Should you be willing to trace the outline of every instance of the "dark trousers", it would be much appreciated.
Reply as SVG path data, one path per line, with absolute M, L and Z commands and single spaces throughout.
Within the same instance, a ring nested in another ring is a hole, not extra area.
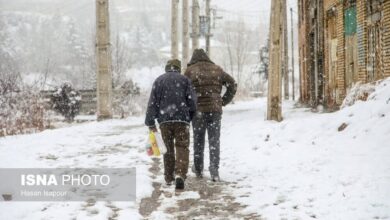
M 206 113 L 198 112 L 193 120 L 194 144 L 194 160 L 195 170 L 198 172 L 202 172 L 204 167 L 204 158 L 205 136 L 207 130 L 209 143 L 210 163 L 209 170 L 211 175 L 218 175 L 219 164 L 220 160 L 220 140 L 221 120 L 222 114 L 217 112 L 213 113 Z
M 175 173 L 184 179 L 186 179 L 187 174 L 188 170 L 189 158 L 189 125 L 185 123 L 177 122 L 168 122 L 160 125 L 160 128 L 163 140 L 167 148 L 167 152 L 164 156 L 164 173 L 166 182 L 170 182 L 174 180 Z M 176 154 L 174 153 L 176 149 Z

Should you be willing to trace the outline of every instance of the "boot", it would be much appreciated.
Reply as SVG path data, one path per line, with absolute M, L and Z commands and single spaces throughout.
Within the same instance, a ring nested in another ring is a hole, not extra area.
M 195 172 L 196 177 L 201 179 L 202 177 L 203 179 L 203 175 L 201 171 L 198 172 L 195 167 L 195 164 L 194 166 L 193 164 L 191 169 L 194 174 Z
M 216 175 L 211 175 L 211 180 L 214 182 L 220 182 L 220 178 L 218 174 Z
M 176 190 L 183 190 L 184 188 L 184 179 L 181 177 L 177 177 L 176 180 Z
M 215 170 L 211 170 L 213 171 L 210 171 L 211 180 L 214 182 L 220 182 L 219 172 Z

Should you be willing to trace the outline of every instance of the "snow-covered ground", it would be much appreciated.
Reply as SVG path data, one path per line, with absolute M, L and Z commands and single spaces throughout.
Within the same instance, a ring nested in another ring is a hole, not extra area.
M 390 219 L 390 89 L 390 81 L 388 81 L 387 95 L 378 93 L 378 99 L 363 103 L 359 103 L 334 114 L 311 114 L 309 110 L 292 108 L 292 103 L 284 105 L 285 110 L 283 123 L 264 122 L 265 101 L 260 100 L 231 107 L 225 116 L 223 127 L 224 133 L 222 143 L 224 147 L 222 155 L 222 176 L 228 181 L 238 181 L 233 193 L 238 197 L 238 201 L 248 205 L 247 212 L 257 212 L 267 219 L 363 219 Z M 338 127 L 345 122 L 349 126 L 339 133 Z M 256 106 L 263 111 L 255 111 Z
M 250 213 L 257 213 L 256 219 L 353 219 L 390 219 L 390 78 L 376 86 L 376 91 L 370 95 L 367 102 L 360 101 L 335 113 L 312 113 L 309 109 L 295 108 L 292 102 L 286 102 L 283 106 L 284 121 L 280 123 L 265 121 L 266 99 L 258 99 L 246 102 L 239 102 L 226 108 L 223 116 L 220 176 L 226 184 L 222 184 L 223 193 L 230 195 L 246 209 L 240 209 L 241 214 Z M 95 122 L 54 130 L 49 130 L 38 134 L 7 137 L 0 139 L 0 167 L 137 167 L 137 203 L 101 202 L 92 205 L 85 202 L 55 203 L 0 202 L 0 219 L 108 219 L 112 215 L 116 219 L 135 219 L 142 218 L 137 209 L 143 197 L 150 197 L 153 190 L 152 181 L 162 181 L 162 175 L 153 180 L 153 174 L 148 170 L 153 164 L 152 158 L 147 157 L 143 147 L 147 132 L 143 124 L 143 117 L 120 120 L 112 120 L 99 123 Z M 187 191 L 179 195 L 169 194 L 173 189 L 162 189 L 163 193 L 155 198 L 161 203 L 149 217 L 153 219 L 173 219 L 182 211 L 164 212 L 164 207 L 180 206 L 182 199 L 191 199 L 190 211 L 197 209 L 197 202 L 202 196 L 196 191 Z M 347 125 L 344 130 L 338 131 L 343 122 Z M 210 178 L 206 172 L 206 180 Z M 224 200 L 214 202 L 224 203 Z M 206 168 L 208 163 L 206 156 Z
M 13 136 L 0 139 L 0 168 L 114 168 L 133 167 L 137 168 L 137 193 L 137 199 L 147 196 L 152 192 L 151 180 L 148 169 L 152 160 L 145 154 L 144 149 L 145 138 L 147 134 L 141 118 L 129 118 L 125 120 L 114 120 L 99 123 L 95 122 L 53 130 L 47 130 L 41 133 L 29 135 Z M 57 203 L 41 202 L 0 202 L 0 219 L 12 220 L 17 219 L 107 219 L 115 214 L 119 215 L 124 219 L 135 219 L 139 218 L 137 203 L 132 202 L 118 202 L 114 203 L 102 202 L 91 204 L 84 202 Z

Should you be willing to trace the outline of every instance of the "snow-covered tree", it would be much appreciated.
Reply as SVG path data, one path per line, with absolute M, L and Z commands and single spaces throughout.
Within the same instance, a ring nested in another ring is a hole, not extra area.
M 132 50 L 131 52 L 131 47 L 127 39 L 128 39 L 128 35 L 127 34 L 121 35 L 118 33 L 114 36 L 113 42 L 114 42 L 112 46 L 112 62 L 113 80 L 114 88 L 116 88 L 122 85 L 126 79 L 125 74 L 127 70 L 131 68 L 134 63 L 135 54 Z
M 71 85 L 70 83 L 65 83 L 60 87 L 51 95 L 50 99 L 52 108 L 59 113 L 64 116 L 67 121 L 72 122 L 77 114 L 80 112 L 81 104 L 81 97 L 78 91 L 74 90 Z
M 158 39 L 155 39 L 156 35 L 153 35 L 150 30 L 142 26 L 137 26 L 130 32 L 133 33 L 131 39 L 132 37 L 131 53 L 134 53 L 136 58 L 134 62 L 139 65 L 144 66 L 150 66 L 154 65 L 158 63 L 160 59 L 157 51 L 159 47 L 157 46 L 159 41 Z
M 224 42 L 226 47 L 227 54 L 227 58 L 225 61 L 230 72 L 235 78 L 239 86 L 243 81 L 243 75 L 244 69 L 250 55 L 251 43 L 252 38 L 253 40 L 253 35 L 252 31 L 248 28 L 243 20 L 236 22 L 230 22 L 223 27 L 224 38 Z
M 140 88 L 131 80 L 127 80 L 120 85 L 122 86 L 117 87 L 117 92 L 119 93 L 115 96 L 114 105 L 114 111 L 115 115 L 119 115 L 122 118 L 124 118 L 134 114 L 138 113 L 142 110 L 140 106 L 138 106 L 139 101 L 138 103 L 134 100 L 139 97 L 140 93 Z

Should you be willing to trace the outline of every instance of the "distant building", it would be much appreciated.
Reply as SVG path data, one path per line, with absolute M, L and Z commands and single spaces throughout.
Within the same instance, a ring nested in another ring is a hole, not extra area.
M 375 81 L 390 76 L 390 1 L 382 0 L 299 0 L 299 40 L 301 89 L 301 102 L 314 107 L 321 104 L 330 109 L 336 109 L 342 102 L 350 88 L 357 82 L 365 83 Z

